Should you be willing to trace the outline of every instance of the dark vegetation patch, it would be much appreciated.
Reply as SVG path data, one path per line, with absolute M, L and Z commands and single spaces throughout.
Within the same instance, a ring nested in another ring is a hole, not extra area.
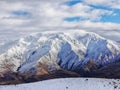
M 114 62 L 116 63 L 109 64 L 105 66 L 95 70 L 94 68 L 94 70 L 87 73 L 85 77 L 90 77 L 103 78 L 104 78 L 116 79 L 120 79 L 120 62 Z M 120 80 L 118 80 L 118 81 L 119 81 Z
M 14 84 L 27 83 L 39 81 L 51 79 L 59 78 L 63 78 L 76 77 L 80 77 L 80 75 L 73 72 L 68 71 L 64 70 L 60 70 L 56 71 L 53 71 L 49 73 L 41 75 L 36 75 L 28 73 L 30 74 L 20 74 L 13 72 L 6 73 L 2 76 L 4 77 L 0 77 L 0 85 L 7 85 Z

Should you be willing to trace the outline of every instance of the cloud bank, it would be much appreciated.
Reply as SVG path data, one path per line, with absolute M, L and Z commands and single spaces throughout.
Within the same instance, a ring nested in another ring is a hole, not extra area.
M 0 0 L 0 31 L 16 30 L 19 31 L 28 31 L 41 30 L 64 29 L 68 28 L 68 29 L 72 28 L 77 29 L 84 29 L 88 31 L 94 30 L 92 31 L 101 30 L 107 30 L 111 31 L 112 30 L 116 30 L 120 35 L 120 23 L 116 22 L 110 22 L 109 19 L 106 23 L 101 20 L 105 17 L 117 17 L 120 13 L 116 13 L 116 12 L 120 12 L 120 0 L 78 0 L 74 1 L 70 0 L 29 0 Z M 77 3 L 74 2 L 78 1 L 77 2 Z

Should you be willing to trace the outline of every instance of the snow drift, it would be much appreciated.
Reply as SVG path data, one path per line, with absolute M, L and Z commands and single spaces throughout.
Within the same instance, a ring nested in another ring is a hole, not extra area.
M 13 85 L 4 86 L 0 86 L 0 90 L 49 90 L 47 89 L 52 90 L 120 90 L 120 84 L 119 86 L 120 81 L 116 79 L 117 80 L 111 79 L 103 79 L 87 78 L 67 78 L 65 79 L 57 79 L 44 81 L 32 83 L 27 84 Z

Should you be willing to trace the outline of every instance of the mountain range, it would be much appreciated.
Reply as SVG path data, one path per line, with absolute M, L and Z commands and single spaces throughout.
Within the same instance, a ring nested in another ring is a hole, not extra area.
M 23 74 L 31 73 L 34 74 L 42 75 L 49 72 L 60 70 L 65 70 L 74 72 L 84 76 L 86 76 L 86 72 L 91 71 L 93 71 L 97 70 L 114 63 L 119 62 L 120 58 L 120 44 L 114 41 L 104 38 L 97 34 L 92 32 L 88 32 L 80 30 L 76 31 L 47 31 L 39 33 L 32 34 L 28 36 L 19 39 L 5 44 L 0 46 L 0 73 L 1 75 L 7 72 L 13 72 Z M 90 73 L 92 72 L 89 72 L 90 76 L 92 76 Z

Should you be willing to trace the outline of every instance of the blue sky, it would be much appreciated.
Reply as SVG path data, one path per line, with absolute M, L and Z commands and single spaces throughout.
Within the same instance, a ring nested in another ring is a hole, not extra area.
M 113 10 L 116 15 L 112 16 L 108 16 L 104 15 L 101 20 L 101 22 L 107 22 L 120 23 L 120 10 Z
M 74 17 L 68 17 L 64 18 L 64 20 L 69 22 L 78 21 L 82 20 L 83 19 L 78 16 Z
M 12 11 L 12 15 L 13 14 L 17 16 L 26 16 L 30 15 L 30 13 L 26 11 L 16 10 L 18 11 Z
M 90 4 L 89 6 L 95 9 L 100 9 L 114 11 L 112 12 L 116 15 L 103 15 L 101 19 L 97 21 L 100 22 L 109 22 L 116 23 L 120 23 L 120 9 L 113 8 L 104 6 L 105 5 L 101 6 L 103 5 L 94 5 Z M 63 19 L 69 22 L 75 21 L 79 21 L 83 20 L 81 17 L 78 16 L 74 17 L 70 17 Z M 71 6 L 76 5 L 74 4 L 82 3 L 82 0 L 78 0 L 76 1 L 69 1 L 65 3 L 66 5 Z
M 81 2 L 82 1 L 76 0 L 78 1 L 74 0 L 75 1 L 69 1 L 64 3 L 70 6 L 74 5 Z

